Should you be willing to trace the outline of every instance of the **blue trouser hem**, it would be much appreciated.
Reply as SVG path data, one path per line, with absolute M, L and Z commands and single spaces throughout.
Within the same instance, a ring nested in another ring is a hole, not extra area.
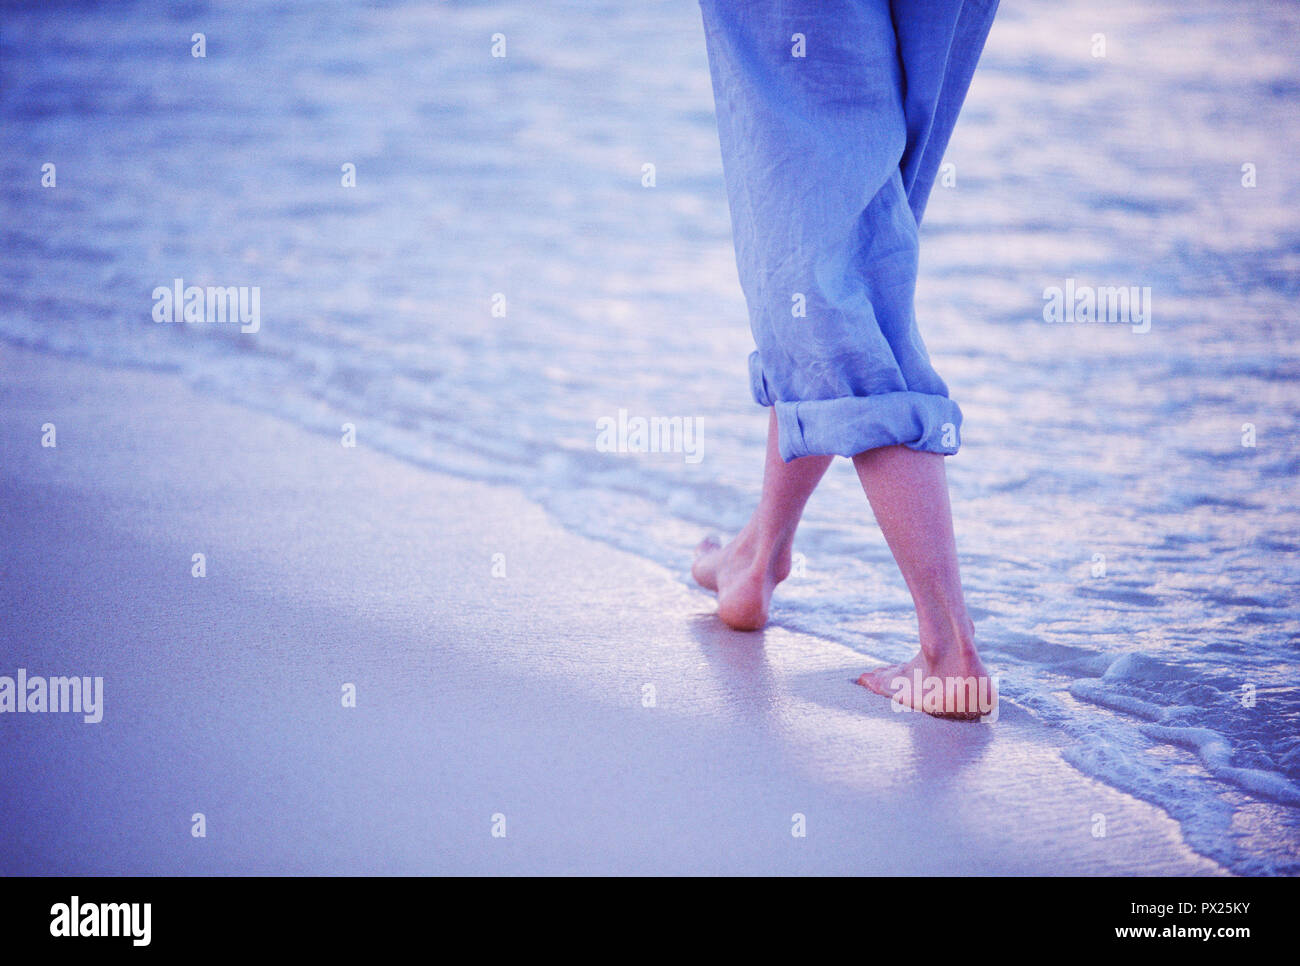
M 904 445 L 911 449 L 945 455 L 954 455 L 958 448 L 961 414 L 957 404 L 947 397 L 905 391 L 862 396 L 775 404 L 780 452 L 784 461 L 815 454 L 834 454 L 848 457 L 883 446 Z
M 946 396 L 909 391 L 787 402 L 773 398 L 755 351 L 750 357 L 751 390 L 757 403 L 775 408 L 778 427 L 778 444 L 781 457 L 785 461 L 816 454 L 833 454 L 848 457 L 882 446 L 903 445 L 915 450 L 953 456 L 959 448 L 962 416 L 959 406 Z

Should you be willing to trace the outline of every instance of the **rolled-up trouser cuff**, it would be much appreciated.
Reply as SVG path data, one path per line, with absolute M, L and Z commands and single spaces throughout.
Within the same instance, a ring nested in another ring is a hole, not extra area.
M 775 404 L 778 425 L 780 454 L 785 461 L 814 454 L 852 456 L 874 448 L 900 444 L 916 450 L 951 455 L 956 453 L 960 444 L 961 413 L 957 404 L 947 397 L 907 391 L 859 397 L 848 397 Z
M 850 397 L 775 404 L 778 424 L 780 453 L 784 461 L 815 454 L 851 456 L 874 448 L 900 444 L 916 450 L 953 456 L 959 448 L 961 416 L 959 407 L 948 397 L 906 391 L 859 397 Z
M 952 456 L 961 447 L 962 411 L 951 398 L 930 393 L 881 393 L 877 395 L 850 395 L 833 399 L 812 399 L 787 403 L 780 402 L 766 378 L 757 352 L 749 352 L 749 386 L 759 406 L 775 406 L 777 435 L 782 458 L 787 463 L 802 456 L 825 455 L 853 456 L 883 446 L 906 446 L 912 449 Z
M 757 351 L 752 351 L 748 358 L 749 375 L 751 392 L 756 402 L 762 406 L 774 406 L 777 400 L 775 395 L 770 388 L 764 376 L 759 354 Z
M 962 415 L 959 406 L 946 396 L 908 391 L 791 402 L 777 401 L 763 374 L 756 352 L 749 359 L 752 396 L 760 405 L 776 407 L 780 453 L 784 461 L 815 454 L 851 456 L 878 447 L 901 444 L 917 450 L 952 456 L 959 450 Z

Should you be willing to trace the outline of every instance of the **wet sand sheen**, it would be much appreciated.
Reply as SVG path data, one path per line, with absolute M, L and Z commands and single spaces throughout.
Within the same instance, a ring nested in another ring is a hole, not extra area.
M 837 644 L 773 627 L 760 635 L 729 632 L 710 615 L 711 602 L 656 565 L 566 532 L 514 490 L 452 479 L 196 394 L 172 376 L 112 370 L 2 347 L 1 488 L 8 512 L 2 641 L 10 663 L 36 672 L 104 675 L 104 721 L 92 726 L 61 716 L 15 716 L 0 752 L 0 810 L 7 828 L 0 864 L 5 873 L 423 872 L 860 873 L 1215 873 L 1219 868 L 1182 844 L 1177 825 L 1157 809 L 1082 776 L 1063 762 L 1049 730 L 1010 706 L 996 725 L 961 725 L 900 713 L 849 682 L 864 658 Z M 44 422 L 57 425 L 57 449 L 38 445 Z M 193 813 L 205 814 L 207 839 L 190 837 Z M 205 552 L 207 577 L 191 577 L 192 553 Z M 356 685 L 357 707 L 342 708 L 343 684 Z M 491 837 L 493 815 L 505 816 L 506 838 Z M 493 554 L 504 553 L 505 577 L 492 576 Z M 1093 837 L 1097 814 L 1105 817 L 1107 835 Z

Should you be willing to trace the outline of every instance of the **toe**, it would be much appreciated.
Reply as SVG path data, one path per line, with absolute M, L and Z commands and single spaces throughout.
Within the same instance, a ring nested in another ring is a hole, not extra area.
M 881 670 L 866 671 L 857 679 L 857 683 L 871 691 L 880 695 L 889 696 L 887 691 L 885 690 Z
M 697 547 L 694 561 L 692 565 L 692 574 L 697 583 L 706 589 L 716 592 L 718 588 L 717 581 L 717 569 L 720 558 L 719 553 L 721 546 L 720 541 L 715 536 L 708 536 Z

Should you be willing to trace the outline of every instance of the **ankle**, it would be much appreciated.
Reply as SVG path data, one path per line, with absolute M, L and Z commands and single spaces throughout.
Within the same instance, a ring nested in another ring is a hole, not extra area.
M 764 526 L 751 520 L 737 537 L 737 548 L 745 552 L 751 559 L 771 565 L 783 560 L 788 562 L 792 554 L 794 528 Z
M 933 629 L 926 632 L 924 625 L 920 637 L 920 648 L 923 659 L 931 665 L 943 662 L 959 661 L 964 663 L 973 660 L 979 660 L 975 640 L 975 631 L 973 623 L 967 615 L 962 614 L 928 625 Z
M 756 558 L 776 580 L 781 581 L 787 578 L 792 568 L 793 554 L 793 532 L 765 536 L 760 542 L 760 550 Z

